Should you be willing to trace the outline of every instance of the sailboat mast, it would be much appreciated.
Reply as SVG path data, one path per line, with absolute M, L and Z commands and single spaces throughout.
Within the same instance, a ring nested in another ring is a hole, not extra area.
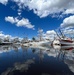
M 59 38 L 61 39 L 61 37 L 59 35 L 55 29 L 55 31 L 56 33 Z
M 62 38 L 64 38 L 64 34 L 62 33 L 60 29 L 59 30 L 62 36 Z

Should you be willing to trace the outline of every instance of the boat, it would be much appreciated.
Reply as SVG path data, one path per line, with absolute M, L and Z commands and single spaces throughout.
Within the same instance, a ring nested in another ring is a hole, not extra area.
M 60 30 L 62 37 L 59 36 L 61 35 L 58 35 L 57 31 L 56 33 L 59 38 L 60 39 L 54 39 L 52 43 L 53 45 L 57 45 L 66 46 L 74 46 L 74 42 L 71 38 L 65 37 L 61 31 L 62 30 Z
M 57 45 L 66 46 L 74 46 L 74 41 L 70 39 L 56 39 L 53 41 L 53 45 Z
M 65 39 L 61 39 L 60 42 L 61 46 L 67 46 L 65 45 L 69 46 L 73 46 L 74 45 L 74 41 L 69 38 Z

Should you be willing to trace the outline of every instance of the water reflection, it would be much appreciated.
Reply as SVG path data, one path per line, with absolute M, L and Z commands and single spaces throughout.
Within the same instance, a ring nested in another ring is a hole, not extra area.
M 42 48 L 38 49 L 40 48 L 33 48 L 32 46 L 32 48 L 21 46 L 21 47 L 18 45 L 13 46 L 11 45 L 3 45 L 5 46 L 0 46 L 0 75 L 31 75 L 29 74 L 35 75 L 37 72 L 37 75 L 74 75 L 74 47 L 64 46 L 65 47 L 55 46 L 53 48 L 51 47 L 47 49 L 48 48 L 44 49 L 46 48 L 42 49 L 44 48 L 40 49 Z M 6 53 L 10 53 L 8 54 L 6 56 Z
M 74 55 L 73 50 L 74 52 L 74 47 L 70 46 L 64 46 L 60 48 L 59 46 L 57 47 L 56 46 L 56 50 L 58 47 L 60 50 L 58 51 L 60 51 L 58 55 L 58 58 L 63 60 L 65 64 L 67 64 L 70 70 L 74 73 Z
M 7 52 L 9 52 L 11 50 L 15 50 L 15 51 L 19 49 L 20 48 L 17 44 L 16 46 L 12 45 L 3 45 L 5 46 L 0 46 L 0 53 Z
M 0 46 L 0 53 L 6 52 L 10 50 L 11 48 L 11 46 L 5 45 L 4 46 Z
M 22 63 L 19 62 L 15 63 L 13 68 L 9 68 L 4 72 L 0 75 L 13 75 L 17 72 L 16 71 L 24 72 L 25 70 L 25 72 L 29 69 L 30 65 L 30 64 L 34 64 L 34 57 L 33 59 L 29 59 L 26 61 Z

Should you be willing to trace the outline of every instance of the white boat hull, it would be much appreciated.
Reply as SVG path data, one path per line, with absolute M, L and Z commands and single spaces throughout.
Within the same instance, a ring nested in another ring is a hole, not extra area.
M 61 40 L 60 43 L 62 46 L 74 46 L 74 42 L 66 42 Z
M 74 42 L 68 42 L 60 40 L 54 40 L 53 43 L 53 45 L 57 45 L 66 46 L 74 46 Z

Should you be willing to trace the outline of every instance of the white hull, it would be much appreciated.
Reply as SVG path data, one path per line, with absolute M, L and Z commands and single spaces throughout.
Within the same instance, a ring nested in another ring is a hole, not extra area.
M 70 46 L 74 46 L 74 42 L 70 42 L 62 41 L 61 39 L 60 43 L 62 46 L 66 46 L 64 45 Z
M 66 46 L 74 46 L 74 42 L 68 42 L 60 40 L 54 40 L 53 43 L 53 45 L 57 45 Z
M 60 41 L 59 40 L 55 40 L 51 43 L 54 45 L 60 45 Z

